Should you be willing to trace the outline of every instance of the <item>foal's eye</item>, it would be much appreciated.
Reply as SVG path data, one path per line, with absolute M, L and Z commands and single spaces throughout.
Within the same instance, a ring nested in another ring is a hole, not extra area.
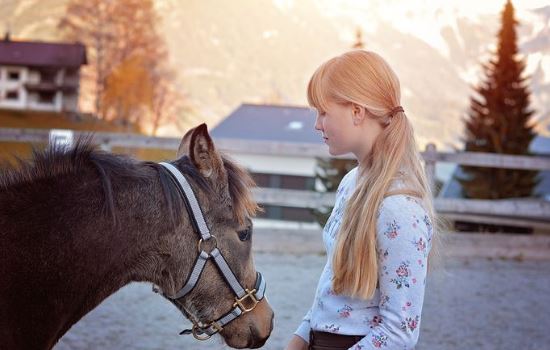
M 252 229 L 250 228 L 248 228 L 244 230 L 238 232 L 239 238 L 242 241 L 246 241 L 250 239 L 252 233 Z

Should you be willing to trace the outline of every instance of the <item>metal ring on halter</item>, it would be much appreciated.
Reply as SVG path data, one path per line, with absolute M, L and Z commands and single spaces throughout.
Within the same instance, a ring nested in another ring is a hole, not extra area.
M 198 340 L 206 340 L 210 338 L 211 336 L 206 333 L 201 332 L 200 334 L 199 332 L 200 328 L 197 324 L 193 324 L 192 329 L 192 335 Z
M 212 247 L 208 253 L 210 256 L 210 254 L 213 250 L 217 248 L 217 240 L 215 236 L 213 235 L 211 235 L 208 239 L 204 240 L 201 238 L 198 243 L 198 249 L 199 253 L 203 251 L 202 248 L 202 243 L 205 242 L 209 241 L 213 239 L 214 241 L 214 247 Z

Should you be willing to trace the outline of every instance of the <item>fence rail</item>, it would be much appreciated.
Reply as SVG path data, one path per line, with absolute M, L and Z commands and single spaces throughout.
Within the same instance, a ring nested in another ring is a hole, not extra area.
M 437 211 L 455 220 L 463 219 L 474 222 L 481 222 L 509 224 L 521 224 L 550 230 L 550 202 L 532 199 L 481 200 L 436 198 L 434 204 Z M 435 175 L 435 166 L 437 162 L 447 162 L 464 165 L 514 169 L 550 170 L 550 157 L 504 155 L 476 152 L 460 152 L 454 153 L 438 152 L 432 143 L 421 154 L 424 160 L 427 175 L 433 186 Z M 215 138 L 216 146 L 225 152 L 232 153 L 272 156 L 307 157 L 330 157 L 326 150 L 316 145 L 301 143 L 286 143 L 266 141 L 249 141 Z M 253 191 L 258 202 L 266 204 L 302 208 L 316 208 L 322 206 L 331 207 L 334 202 L 334 193 L 320 193 L 311 191 L 259 188 Z M 180 142 L 180 138 L 171 138 L 151 137 L 133 134 L 102 132 L 86 132 L 74 131 L 74 137 L 93 134 L 93 140 L 103 148 L 109 150 L 115 147 L 146 149 L 177 150 Z M 47 144 L 49 139 L 49 129 L 26 129 L 0 128 L 0 142 L 42 143 Z M 338 158 L 349 158 L 345 156 Z

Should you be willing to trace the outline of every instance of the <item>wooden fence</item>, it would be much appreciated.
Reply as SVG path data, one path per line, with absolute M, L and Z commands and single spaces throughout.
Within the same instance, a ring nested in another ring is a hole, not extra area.
M 488 200 L 436 198 L 434 204 L 437 211 L 451 220 L 458 220 L 493 224 L 532 227 L 539 231 L 550 232 L 550 202 L 540 199 L 520 199 Z M 433 187 L 435 176 L 435 168 L 438 161 L 464 165 L 499 168 L 535 170 L 550 170 L 550 157 L 517 156 L 486 153 L 459 152 L 455 153 L 438 152 L 434 144 L 428 144 L 425 151 L 421 152 L 428 177 Z M 216 146 L 227 153 L 264 155 L 265 156 L 312 157 L 330 157 L 322 147 L 304 143 L 286 143 L 266 141 L 249 141 L 225 139 L 215 139 Z M 301 208 L 314 208 L 322 206 L 332 206 L 334 202 L 334 193 L 322 193 L 306 191 L 281 189 L 259 188 L 254 191 L 258 203 Z M 107 151 L 115 147 L 146 149 L 177 150 L 181 138 L 171 138 L 151 137 L 133 134 L 94 132 L 94 141 Z M 48 143 L 50 130 L 40 129 L 22 129 L 0 128 L 0 142 Z M 75 138 L 82 134 L 89 134 L 90 132 L 73 131 Z

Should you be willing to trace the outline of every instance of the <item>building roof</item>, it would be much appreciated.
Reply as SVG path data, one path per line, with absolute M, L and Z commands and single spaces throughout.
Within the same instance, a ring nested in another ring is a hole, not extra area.
M 268 105 L 256 104 L 242 104 L 210 132 L 213 137 L 247 140 L 266 141 L 324 144 L 320 133 L 314 129 L 316 114 L 312 109 L 300 106 Z
M 79 67 L 87 62 L 85 46 L 80 43 L 59 43 L 23 41 L 14 41 L 6 37 L 0 41 L 0 65 L 12 65 L 32 67 Z
M 463 179 L 466 175 L 460 166 L 457 166 L 448 181 L 444 185 L 438 196 L 442 198 L 463 198 L 462 188 L 460 184 L 456 179 L 458 177 Z M 530 143 L 530 151 L 534 153 L 537 156 L 546 157 L 550 157 L 550 138 L 539 135 Z M 550 171 L 544 170 L 539 171 L 540 182 L 535 188 L 534 193 L 544 199 L 550 201 Z

